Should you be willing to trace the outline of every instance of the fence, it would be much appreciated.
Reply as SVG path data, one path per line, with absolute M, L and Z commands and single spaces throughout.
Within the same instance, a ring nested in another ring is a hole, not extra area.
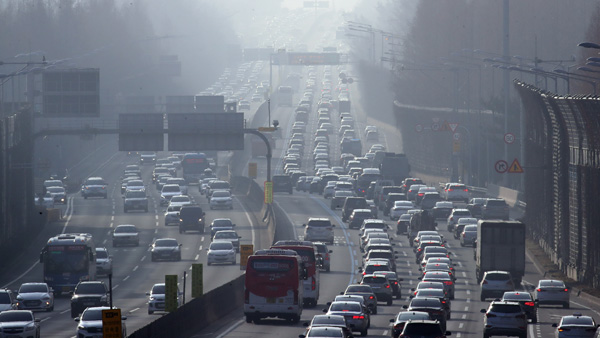
M 557 96 L 516 80 L 515 85 L 521 97 L 525 110 L 525 123 L 526 137 L 525 150 L 529 168 L 525 171 L 526 179 L 525 192 L 527 207 L 526 219 L 529 235 L 539 242 L 552 259 L 570 278 L 591 283 L 596 287 L 600 286 L 600 247 L 596 246 L 600 238 L 600 229 L 597 225 L 600 221 L 600 196 L 597 192 L 600 185 L 600 103 L 599 97 L 573 96 Z

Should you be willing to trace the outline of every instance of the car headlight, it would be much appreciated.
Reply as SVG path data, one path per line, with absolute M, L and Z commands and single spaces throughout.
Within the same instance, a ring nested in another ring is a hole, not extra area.
M 23 300 L 22 296 L 20 295 L 19 295 L 15 298 L 18 300 Z
M 26 325 L 24 329 L 26 331 L 30 331 L 35 329 L 35 325 L 34 323 L 30 323 Z
M 100 299 L 101 302 L 103 302 L 107 301 L 107 296 L 105 295 L 103 295 Z
M 86 327 L 82 325 L 78 325 L 78 330 L 86 330 Z
M 153 301 L 157 299 L 153 296 L 152 296 L 148 299 L 151 301 Z

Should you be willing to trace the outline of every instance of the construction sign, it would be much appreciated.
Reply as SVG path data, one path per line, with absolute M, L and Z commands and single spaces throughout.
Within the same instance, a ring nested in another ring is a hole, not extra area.
M 441 132 L 448 131 L 452 131 L 452 129 L 449 123 L 447 122 L 449 121 L 444 121 L 444 122 L 439 130 Z
M 511 164 L 508 170 L 508 173 L 523 173 L 524 171 L 522 167 L 516 158 L 515 158 L 513 162 Z

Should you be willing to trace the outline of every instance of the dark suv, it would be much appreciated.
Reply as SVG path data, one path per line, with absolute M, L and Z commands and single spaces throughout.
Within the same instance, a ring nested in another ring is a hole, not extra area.
M 200 206 L 196 205 L 185 205 L 181 207 L 179 214 L 180 219 L 179 224 L 179 233 L 184 233 L 189 230 L 195 230 L 204 233 L 205 223 L 205 214 Z
M 286 192 L 290 194 L 290 195 L 293 194 L 293 186 L 291 177 L 287 175 L 275 175 L 272 177 L 273 189 L 273 193 L 278 192 Z
M 451 332 L 447 331 L 445 332 L 442 328 L 440 321 L 434 320 L 409 320 L 405 325 L 403 330 L 399 336 L 406 337 L 411 337 L 414 335 L 423 338 L 437 338 L 443 336 L 450 336 Z
M 81 314 L 87 307 L 109 306 L 108 297 L 109 290 L 105 283 L 101 281 L 83 281 L 78 283 L 75 289 L 72 293 L 71 304 L 71 317 L 74 318 Z
M 369 209 L 369 207 L 364 197 L 347 197 L 342 208 L 342 221 L 347 221 L 352 213 L 354 209 Z

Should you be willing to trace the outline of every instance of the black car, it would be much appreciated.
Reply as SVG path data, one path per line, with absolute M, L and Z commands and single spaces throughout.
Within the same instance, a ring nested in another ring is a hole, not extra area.
M 519 302 L 528 319 L 531 319 L 531 323 L 537 323 L 537 317 L 538 303 L 535 301 L 530 293 L 525 291 L 508 291 L 510 292 L 505 292 L 501 300 L 504 301 Z
M 71 304 L 71 317 L 74 318 L 80 314 L 88 307 L 109 306 L 108 296 L 109 290 L 105 283 L 101 281 L 83 281 L 79 282 L 72 293 Z
M 199 231 L 200 233 L 204 233 L 205 225 L 205 214 L 200 206 L 196 205 L 185 205 L 181 207 L 179 214 L 180 218 L 179 225 L 179 233 L 184 233 L 189 230 Z
M 383 210 L 383 212 L 384 216 L 388 216 L 392 207 L 394 207 L 394 202 L 402 200 L 406 200 L 406 194 L 402 193 L 388 193 L 385 199 Z
M 286 192 L 290 194 L 290 195 L 293 194 L 293 186 L 291 177 L 287 175 L 275 175 L 272 177 L 273 189 L 273 193 L 278 192 Z
M 342 221 L 347 221 L 354 210 L 355 209 L 368 209 L 369 207 L 364 197 L 347 197 L 342 208 Z
M 485 198 L 471 198 L 468 203 L 466 207 L 471 213 L 473 217 L 477 217 L 480 218 L 482 213 L 482 207 L 485 203 L 487 199 Z
M 431 319 L 437 321 L 441 327 L 441 331 L 446 331 L 446 311 L 442 303 L 439 298 L 431 298 L 413 298 L 408 306 L 402 306 L 409 311 L 416 311 L 429 312 Z M 421 332 L 420 335 L 422 337 L 424 336 Z M 407 327 L 405 326 L 405 332 Z M 436 335 L 431 337 L 437 337 Z
M 404 337 L 410 337 L 417 336 L 421 338 L 437 338 L 441 336 L 448 336 L 452 334 L 448 330 L 446 333 L 446 325 L 444 320 L 444 324 L 436 320 L 412 320 L 414 321 L 407 322 L 401 334 Z

